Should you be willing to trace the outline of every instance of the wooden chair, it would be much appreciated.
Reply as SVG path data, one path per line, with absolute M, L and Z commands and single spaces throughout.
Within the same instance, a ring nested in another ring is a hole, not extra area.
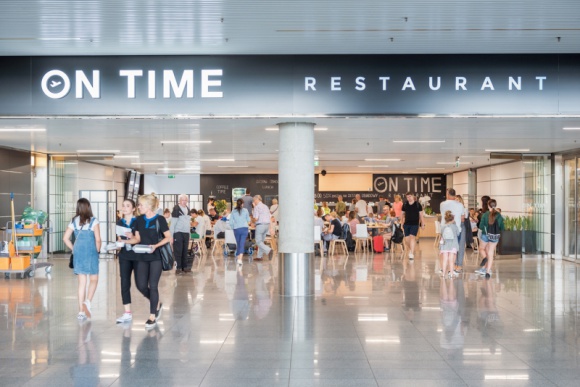
M 213 246 L 212 251 L 212 256 L 214 255 L 215 251 L 218 246 L 221 248 L 217 250 L 219 251 L 223 250 L 223 249 L 225 242 L 225 238 L 221 239 L 217 238 L 214 238 Z
M 355 247 L 355 251 L 360 251 L 358 250 L 362 247 L 365 252 L 368 245 L 372 251 L 372 239 L 368 233 L 367 224 L 358 224 L 356 228 L 356 233 L 354 237 L 356 242 Z
M 435 231 L 436 235 L 434 245 L 434 247 L 437 247 L 439 242 L 441 238 L 441 223 L 440 221 L 436 221 L 434 222 L 435 226 Z
M 321 237 L 321 232 L 322 234 L 321 227 L 319 226 L 314 226 L 314 244 L 318 244 L 320 249 L 320 255 L 323 256 L 324 252 L 324 243 Z
M 346 241 L 341 239 L 333 239 L 335 240 L 331 240 L 329 246 L 329 256 L 335 254 L 335 250 L 336 244 L 337 244 L 341 245 L 347 257 L 349 255 L 346 243 Z

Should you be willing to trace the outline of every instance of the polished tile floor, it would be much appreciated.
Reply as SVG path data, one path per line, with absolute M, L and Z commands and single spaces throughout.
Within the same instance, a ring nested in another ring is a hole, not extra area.
M 101 259 L 100 283 L 93 304 L 93 319 L 80 325 L 76 318 L 76 280 L 64 259 L 53 259 L 55 266 L 50 276 L 39 270 L 35 278 L 0 278 L 0 386 L 40 386 L 276 386 L 414 386 L 580 386 L 580 362 L 579 265 L 538 258 L 498 259 L 493 277 L 487 280 L 472 274 L 478 260 L 469 250 L 465 274 L 456 280 L 442 280 L 435 274 L 439 267 L 431 240 L 424 239 L 413 263 L 400 254 L 358 254 L 322 262 L 322 270 L 317 277 L 315 297 L 294 299 L 277 296 L 277 262 L 245 263 L 241 271 L 221 257 L 204 257 L 191 275 L 163 274 L 160 287 L 164 309 L 158 329 L 147 332 L 144 328 L 148 307 L 137 291 L 133 290 L 134 323 L 126 325 L 115 324 L 115 318 L 122 313 L 116 260 Z

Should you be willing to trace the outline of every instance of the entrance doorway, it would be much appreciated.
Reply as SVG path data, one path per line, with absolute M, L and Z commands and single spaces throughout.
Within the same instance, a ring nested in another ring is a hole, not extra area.
M 580 217 L 580 181 L 579 179 L 580 157 L 574 157 L 564 160 L 564 212 L 565 216 L 564 249 L 564 259 L 576 260 L 580 259 L 580 247 L 579 249 L 580 235 L 579 223 Z

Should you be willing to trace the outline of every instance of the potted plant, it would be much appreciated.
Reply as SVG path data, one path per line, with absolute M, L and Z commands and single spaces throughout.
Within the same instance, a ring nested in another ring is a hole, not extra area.
M 222 199 L 223 200 L 216 200 L 214 203 L 216 211 L 219 215 L 223 214 L 223 213 L 227 208 L 227 204 L 226 200 Z
M 504 219 L 504 230 L 501 235 L 500 241 L 498 247 L 499 254 L 504 255 L 522 255 L 522 221 L 521 217 L 510 217 L 506 216 Z

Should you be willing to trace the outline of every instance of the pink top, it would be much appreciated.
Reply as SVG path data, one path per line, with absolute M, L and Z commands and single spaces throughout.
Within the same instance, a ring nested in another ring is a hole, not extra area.
M 395 216 L 399 218 L 402 216 L 402 212 L 403 202 L 401 201 L 399 202 L 394 202 L 392 205 L 393 208 L 395 212 Z
M 349 224 L 351 233 L 353 236 L 356 235 L 356 227 L 359 222 L 357 219 L 352 219 L 354 220 L 349 221 Z

